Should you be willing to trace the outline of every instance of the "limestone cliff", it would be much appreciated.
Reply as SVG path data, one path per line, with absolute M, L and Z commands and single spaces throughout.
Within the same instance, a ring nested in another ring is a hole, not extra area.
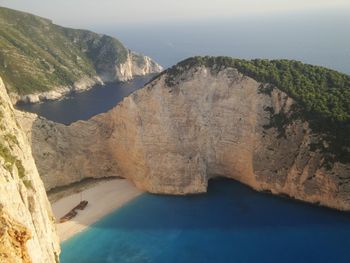
M 163 70 L 161 66 L 156 63 L 150 58 L 146 56 L 133 52 L 129 50 L 127 54 L 127 58 L 125 62 L 121 64 L 114 67 L 108 67 L 101 71 L 100 75 L 101 75 L 102 80 L 108 82 L 118 80 L 122 81 L 126 81 L 130 80 L 135 76 L 143 76 L 152 73 L 158 73 Z
M 15 115 L 15 111 L 7 94 L 2 80 L 0 78 L 0 191 L 0 262 L 32 262 L 39 263 L 58 262 L 58 256 L 60 251 L 58 238 L 56 232 L 53 215 L 46 195 L 44 186 L 39 176 L 32 154 L 30 145 L 27 138 L 18 125 Z
M 47 189 L 72 183 L 88 177 L 120 176 L 131 179 L 140 189 L 155 193 L 180 194 L 198 193 L 206 191 L 209 179 L 220 176 L 235 179 L 260 191 L 270 191 L 276 194 L 284 194 L 297 199 L 345 210 L 350 210 L 350 166 L 348 162 L 333 161 L 330 167 L 326 163 L 325 153 L 313 145 L 328 143 L 321 136 L 312 130 L 308 121 L 294 116 L 300 105 L 280 89 L 267 84 L 263 84 L 239 72 L 236 68 L 230 67 L 217 68 L 214 64 L 212 68 L 205 66 L 191 66 L 172 77 L 168 71 L 156 78 L 142 89 L 125 98 L 122 102 L 110 111 L 94 117 L 88 121 L 80 121 L 67 126 L 51 122 L 32 114 L 21 114 L 22 123 L 32 139 L 33 151 L 42 178 Z M 289 119 L 284 122 L 281 118 Z

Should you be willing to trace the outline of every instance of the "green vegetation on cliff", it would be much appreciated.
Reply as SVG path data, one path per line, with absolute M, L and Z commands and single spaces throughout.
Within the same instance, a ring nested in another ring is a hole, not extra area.
M 18 174 L 21 179 L 23 179 L 25 176 L 25 170 L 22 164 L 22 162 L 14 157 L 11 152 L 7 146 L 5 146 L 3 142 L 0 142 L 0 159 L 1 157 L 4 161 L 4 166 L 7 171 L 12 172 L 12 168 L 14 164 L 17 168 Z
M 71 85 L 76 81 L 84 77 L 92 77 L 102 72 L 107 68 L 114 68 L 114 66 L 126 61 L 127 57 L 128 51 L 118 40 L 108 36 L 98 34 L 88 31 L 71 29 L 58 26 L 54 24 L 50 20 L 29 14 L 5 8 L 0 7 L 0 75 L 4 80 L 8 89 L 22 95 L 32 93 L 36 91 L 48 91 L 54 87 Z
M 4 118 L 4 113 L 3 102 L 0 98 L 0 159 L 4 159 L 2 164 L 5 169 L 11 173 L 14 165 L 17 167 L 18 175 L 22 180 L 25 176 L 25 170 L 23 166 L 21 161 L 19 160 L 12 154 L 10 149 L 13 149 L 13 147 L 18 147 L 19 143 L 16 136 L 12 133 L 6 132 L 6 124 Z
M 285 92 L 300 103 L 305 108 L 308 113 L 319 115 L 331 120 L 345 122 L 350 120 L 350 76 L 339 72 L 322 67 L 305 64 L 301 62 L 292 60 L 265 60 L 261 59 L 249 60 L 235 59 L 228 57 L 194 57 L 183 61 L 168 70 L 167 82 L 171 85 L 175 75 L 185 70 L 194 66 L 206 66 L 214 70 L 219 70 L 228 67 L 233 67 L 243 74 L 263 83 L 270 83 Z

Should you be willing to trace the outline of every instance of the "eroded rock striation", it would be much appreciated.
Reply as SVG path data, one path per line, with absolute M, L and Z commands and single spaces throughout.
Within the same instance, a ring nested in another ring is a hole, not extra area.
M 44 186 L 39 176 L 32 154 L 31 147 L 27 138 L 21 129 L 16 119 L 14 110 L 3 83 L 0 77 L 0 186 L 0 262 L 36 262 L 40 263 L 55 262 L 59 261 L 58 256 L 60 251 L 58 238 L 56 232 L 52 211 L 46 195 Z
M 275 194 L 284 194 L 297 199 L 344 210 L 350 210 L 350 163 L 333 159 L 330 165 L 323 148 L 318 148 L 317 145 L 328 145 L 323 137 L 312 129 L 309 122 L 297 114 L 301 110 L 301 106 L 287 94 L 276 87 L 261 83 L 239 72 L 236 68 L 229 66 L 222 67 L 218 66 L 195 65 L 186 68 L 173 76 L 170 70 L 157 77 L 143 88 L 126 97 L 121 103 L 107 113 L 98 115 L 87 121 L 80 121 L 67 126 L 51 122 L 32 114 L 21 113 L 22 123 L 32 141 L 33 151 L 41 176 L 47 189 L 69 184 L 87 177 L 119 176 L 131 179 L 139 188 L 153 193 L 186 194 L 206 192 L 209 179 L 220 176 L 235 179 L 260 191 L 269 191 Z

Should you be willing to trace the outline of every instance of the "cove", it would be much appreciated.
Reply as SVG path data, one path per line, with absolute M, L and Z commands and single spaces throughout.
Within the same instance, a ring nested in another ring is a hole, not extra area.
M 210 262 L 247 262 L 318 262 L 349 262 L 350 232 L 350 214 L 308 204 L 267 194 L 257 192 L 237 182 L 230 180 L 221 179 L 210 181 L 208 193 L 199 195 L 183 196 L 164 196 L 145 193 L 77 235 L 62 244 L 61 262 L 66 263 L 93 262 L 138 263 L 143 262 L 156 263 L 199 262 L 203 263 Z
M 143 87 L 155 74 L 149 74 L 151 75 L 136 77 L 132 81 L 124 82 L 118 82 L 108 83 L 104 85 L 96 85 L 91 89 L 83 92 L 73 93 L 61 100 L 51 101 L 47 101 L 35 104 L 27 104 L 19 103 L 16 107 L 17 109 L 38 114 L 52 121 L 68 125 L 79 120 L 86 120 L 97 114 L 105 112 L 112 108 L 125 97 L 131 93 Z

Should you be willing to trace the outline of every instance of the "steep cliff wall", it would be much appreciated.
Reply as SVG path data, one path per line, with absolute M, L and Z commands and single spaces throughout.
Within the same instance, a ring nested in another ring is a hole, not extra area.
M 139 188 L 155 193 L 182 194 L 205 192 L 210 178 L 221 176 L 238 180 L 260 191 L 266 190 L 278 194 L 284 194 L 301 200 L 350 211 L 350 164 L 334 160 L 330 167 L 326 163 L 324 153 L 314 145 L 327 143 L 311 129 L 308 122 L 295 116 L 300 105 L 282 91 L 243 75 L 231 67 L 213 70 L 204 66 L 191 67 L 174 77 L 165 73 L 141 89 L 127 97 L 111 111 L 97 116 L 87 121 L 80 121 L 68 126 L 53 123 L 32 114 L 23 114 L 22 119 L 28 133 L 32 139 L 33 151 L 42 178 L 47 189 L 71 183 L 86 177 L 121 176 L 131 179 Z
M 18 125 L 11 102 L 6 92 L 3 82 L 0 77 L 0 190 L 0 262 L 36 262 L 41 263 L 54 262 L 58 262 L 58 256 L 60 251 L 58 238 L 56 232 L 53 215 L 45 191 L 44 186 L 39 176 L 32 154 L 30 145 L 27 138 Z
M 125 62 L 119 65 L 115 66 L 115 68 L 106 69 L 106 70 L 100 73 L 103 80 L 108 82 L 116 80 L 125 81 L 131 80 L 135 76 L 143 76 L 152 73 L 158 73 L 163 70 L 161 66 L 156 63 L 150 58 L 137 53 L 133 52 L 129 50 L 127 56 L 127 58 Z

